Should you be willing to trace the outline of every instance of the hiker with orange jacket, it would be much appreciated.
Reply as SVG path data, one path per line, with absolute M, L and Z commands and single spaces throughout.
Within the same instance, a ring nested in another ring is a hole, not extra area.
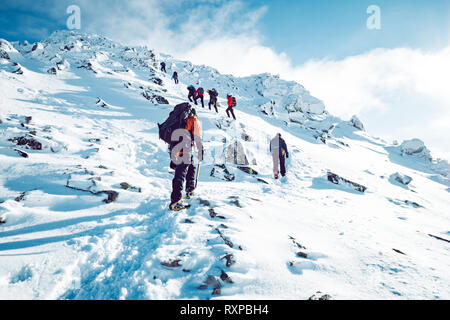
M 201 87 L 197 89 L 194 95 L 194 102 L 196 106 L 197 104 L 197 100 L 200 99 L 202 104 L 203 109 L 204 107 L 204 89 Z
M 229 118 L 230 118 L 230 112 L 234 120 L 236 120 L 236 118 L 234 114 L 233 108 L 236 107 L 236 99 L 229 94 L 227 95 L 227 99 L 228 109 L 227 107 L 226 112 Z
M 174 150 L 172 146 L 172 158 L 171 167 L 175 169 L 174 177 L 172 183 L 172 188 L 170 210 L 177 211 L 187 208 L 183 203 L 182 193 L 184 181 L 186 180 L 186 198 L 189 199 L 193 196 L 196 186 L 195 178 L 196 174 L 196 169 L 193 163 L 194 158 L 192 150 L 194 145 L 196 145 L 197 149 L 201 151 L 200 154 L 203 155 L 203 148 L 201 144 L 202 132 L 201 124 L 197 117 L 196 111 L 193 107 L 186 122 L 185 130 L 189 133 L 189 146 L 184 146 L 181 151 Z M 187 157 L 188 161 L 179 161 L 177 160 L 186 159 Z M 199 161 L 203 160 L 199 154 Z M 179 164 L 175 164 L 175 162 L 180 162 Z

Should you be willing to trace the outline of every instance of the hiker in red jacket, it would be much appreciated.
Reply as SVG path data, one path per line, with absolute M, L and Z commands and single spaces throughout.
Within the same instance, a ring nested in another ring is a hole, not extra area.
M 227 101 L 228 107 L 226 110 L 226 112 L 229 118 L 230 118 L 230 112 L 234 120 L 236 120 L 236 118 L 234 114 L 233 108 L 236 107 L 236 99 L 230 95 L 228 93 L 227 97 Z
M 203 109 L 204 107 L 204 89 L 201 87 L 197 89 L 194 95 L 194 102 L 196 106 L 197 104 L 197 100 L 200 99 L 202 104 Z

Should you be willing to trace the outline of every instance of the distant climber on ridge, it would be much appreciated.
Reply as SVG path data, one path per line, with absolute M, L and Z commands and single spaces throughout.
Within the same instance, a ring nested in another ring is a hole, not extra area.
M 162 70 L 165 74 L 166 72 L 166 66 L 165 62 L 162 62 L 160 63 L 161 67 L 161 72 Z
M 280 173 L 283 178 L 286 174 L 286 169 L 285 162 L 286 158 L 289 158 L 289 155 L 286 143 L 282 137 L 281 139 L 281 134 L 277 132 L 277 135 L 271 140 L 270 145 L 270 151 L 272 155 L 273 161 L 273 166 L 274 178 L 278 180 L 279 169 L 280 167 Z
M 173 81 L 174 79 L 175 84 L 178 84 L 179 80 L 178 82 L 178 75 L 176 71 L 175 70 L 172 76 Z
M 230 118 L 230 112 L 234 120 L 236 120 L 236 118 L 234 114 L 233 108 L 236 107 L 237 103 L 236 104 L 236 99 L 229 94 L 227 95 L 227 99 L 228 109 L 227 107 L 226 112 L 229 118 Z
M 195 94 L 196 90 L 194 86 L 193 85 L 189 85 L 187 88 L 188 92 L 189 90 L 188 97 L 188 98 L 190 102 L 194 102 L 194 99 L 193 101 Z
M 196 106 L 197 104 L 197 100 L 200 99 L 202 104 L 203 109 L 204 107 L 204 89 L 201 87 L 197 89 L 194 96 L 194 102 Z
M 212 105 L 215 109 L 217 114 L 218 113 L 217 102 L 218 93 L 214 87 L 213 89 L 209 90 L 207 90 L 207 94 L 208 93 L 210 97 L 209 106 L 209 110 L 211 110 L 211 107 Z

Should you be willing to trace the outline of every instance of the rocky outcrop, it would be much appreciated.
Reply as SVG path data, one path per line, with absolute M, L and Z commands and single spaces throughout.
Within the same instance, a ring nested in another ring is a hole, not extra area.
M 410 184 L 412 180 L 412 178 L 406 175 L 400 174 L 401 173 L 396 173 L 392 175 L 391 175 L 390 179 L 399 183 L 406 186 Z
M 424 159 L 430 161 L 432 160 L 431 154 L 429 150 L 425 146 L 424 142 L 418 139 L 411 139 L 413 140 L 408 140 L 403 142 L 400 146 L 400 151 L 402 155 L 403 156 L 407 155 L 408 156 L 416 156 Z
M 327 179 L 334 184 L 339 185 L 343 185 L 352 189 L 359 192 L 363 193 L 368 189 L 364 186 L 346 179 L 341 177 L 338 175 L 328 171 L 327 175 Z
M 361 131 L 365 131 L 364 125 L 363 124 L 358 117 L 354 115 L 351 119 L 350 122 L 351 125 L 355 128 Z
M 241 165 L 249 165 L 249 162 L 247 156 L 246 156 L 244 148 L 241 142 L 237 141 L 233 143 L 228 145 L 225 150 L 225 161 L 228 163 L 236 164 Z
M 235 175 L 229 172 L 227 168 L 224 164 L 220 165 L 215 165 L 212 169 L 210 175 L 212 177 L 218 178 L 218 179 L 226 181 L 234 181 L 235 179 Z
M 28 149 L 37 150 L 42 150 L 42 143 L 39 142 L 32 138 L 20 137 L 15 137 L 17 138 L 9 139 L 9 141 L 10 141 L 17 144 L 19 146 L 23 146 Z

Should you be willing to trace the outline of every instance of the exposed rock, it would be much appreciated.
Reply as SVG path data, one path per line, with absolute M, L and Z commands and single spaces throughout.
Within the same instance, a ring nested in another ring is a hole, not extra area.
M 96 105 L 102 108 L 110 108 L 110 107 L 103 99 L 99 98 L 97 98 L 98 100 L 96 103 Z
M 363 124 L 359 119 L 358 117 L 354 115 L 351 119 L 350 122 L 351 125 L 357 129 L 363 131 L 365 131 L 364 125 Z
M 161 96 L 157 95 L 156 96 L 155 94 L 154 99 L 158 104 L 169 104 L 169 101 L 165 98 Z
M 396 174 L 391 175 L 391 178 L 396 181 L 404 185 L 409 185 L 413 179 L 410 177 L 409 176 L 398 173 L 394 173 Z
M 10 60 L 10 55 L 9 57 L 8 53 L 3 50 L 0 49 L 0 59 L 5 59 Z
M 19 196 L 14 199 L 16 202 L 20 202 L 20 201 L 24 200 L 24 199 L 27 194 L 27 192 L 22 192 Z
M 226 181 L 234 181 L 235 179 L 235 175 L 230 173 L 224 164 L 220 165 L 215 165 L 212 169 L 210 175 L 212 177 L 213 177 Z
M 249 162 L 244 150 L 244 148 L 241 142 L 237 141 L 235 141 L 235 142 L 227 146 L 225 150 L 225 156 L 226 162 L 234 164 L 243 165 L 249 165 Z
M 18 154 L 24 158 L 28 158 L 29 156 L 27 153 L 22 151 L 18 149 L 14 149 Z
M 2 217 L 0 217 L 0 224 L 5 224 L 6 222 L 6 220 Z
M 27 148 L 34 150 L 42 150 L 42 144 L 39 142 L 33 139 L 29 139 L 24 137 L 15 137 L 17 138 L 10 139 L 8 140 L 20 146 L 24 146 Z
M 327 294 L 323 294 L 323 293 L 319 291 L 317 292 L 308 299 L 311 300 L 331 300 L 331 296 Z
M 392 250 L 400 254 L 405 255 L 407 255 L 401 251 L 397 249 L 393 248 Z
M 318 141 L 323 142 L 321 143 L 325 144 L 327 143 L 327 139 L 329 136 L 325 133 L 318 133 L 314 135 L 314 138 Z
M 145 90 L 142 92 L 142 96 L 148 100 L 154 103 L 161 104 L 169 104 L 169 101 L 163 97 L 158 95 L 153 94 L 151 91 Z
M 243 140 L 247 142 L 253 141 L 252 140 L 251 138 L 247 133 L 243 132 L 242 132 L 241 136 L 242 140 Z
M 120 183 L 121 188 L 125 190 L 134 191 L 141 193 L 142 191 L 143 190 L 139 187 L 136 187 L 132 186 L 126 182 L 121 182 L 123 183 Z
M 246 166 L 238 166 L 237 168 L 244 172 L 249 174 L 252 175 L 258 175 L 258 172 L 250 167 Z
M 152 82 L 158 85 L 163 86 L 163 80 L 159 78 L 156 77 L 152 79 Z
M 224 270 L 221 270 L 221 274 L 220 278 L 222 281 L 227 283 L 232 284 L 233 282 L 232 280 Z
M 445 239 L 441 237 L 430 234 L 428 234 L 429 236 L 438 240 L 444 241 L 445 242 L 450 243 L 450 240 Z
M 161 262 L 161 266 L 162 265 L 169 268 L 175 268 L 183 266 L 178 262 L 182 261 L 179 259 L 175 259 L 177 260 L 173 260 L 168 262 Z
M 232 196 L 228 198 L 231 200 L 230 203 L 240 208 L 244 208 L 243 207 L 239 200 L 239 197 L 235 196 Z
M 102 201 L 108 204 L 116 201 L 119 195 L 119 193 L 115 191 L 109 190 L 105 190 L 107 191 L 101 191 L 96 194 L 105 194 L 109 197 L 106 199 Z
M 215 295 L 220 294 L 221 292 L 220 290 L 221 286 L 220 282 L 215 276 L 209 275 L 208 276 L 206 280 L 205 280 L 203 284 L 198 287 L 198 289 L 203 290 L 208 289 L 206 288 L 210 287 L 214 288 L 212 294 Z
M 400 150 L 402 155 L 419 156 L 417 157 L 423 158 L 429 161 L 433 160 L 432 159 L 430 151 L 425 146 L 424 142 L 418 139 L 411 139 L 413 140 L 408 140 L 403 142 L 400 146 Z
M 410 206 L 413 206 L 415 208 L 423 208 L 423 206 L 415 202 L 407 200 L 405 200 L 404 203 Z
M 227 267 L 231 267 L 232 265 L 236 263 L 236 260 L 235 262 L 233 254 L 229 253 L 231 254 L 226 254 L 225 256 L 221 258 L 221 260 L 225 259 L 226 261 L 226 265 Z
M 342 184 L 346 185 L 355 190 L 359 192 L 364 193 L 367 189 L 366 187 L 359 184 L 343 178 L 338 175 L 331 172 L 328 172 L 327 175 L 327 179 L 334 184 L 340 185 Z
M 303 252 L 298 252 L 297 255 L 298 257 L 303 258 L 307 258 L 307 254 Z
M 12 72 L 15 74 L 23 75 L 24 72 L 23 71 L 21 67 L 20 67 L 14 71 Z
M 214 209 L 215 208 L 209 208 L 208 210 L 211 218 L 215 218 L 226 219 L 226 218 L 220 215 L 217 215 L 217 214 Z
M 47 73 L 54 75 L 58 74 L 57 73 L 57 69 L 54 67 L 53 67 L 49 69 L 48 68 Z
M 91 71 L 96 74 L 98 73 L 93 69 L 93 66 L 91 62 L 85 62 L 85 63 L 78 67 L 78 69 L 85 69 Z
M 234 244 L 228 239 L 225 236 L 220 230 L 221 229 L 216 228 L 215 230 L 218 232 L 220 237 L 221 237 L 225 244 L 231 248 L 233 248 Z

